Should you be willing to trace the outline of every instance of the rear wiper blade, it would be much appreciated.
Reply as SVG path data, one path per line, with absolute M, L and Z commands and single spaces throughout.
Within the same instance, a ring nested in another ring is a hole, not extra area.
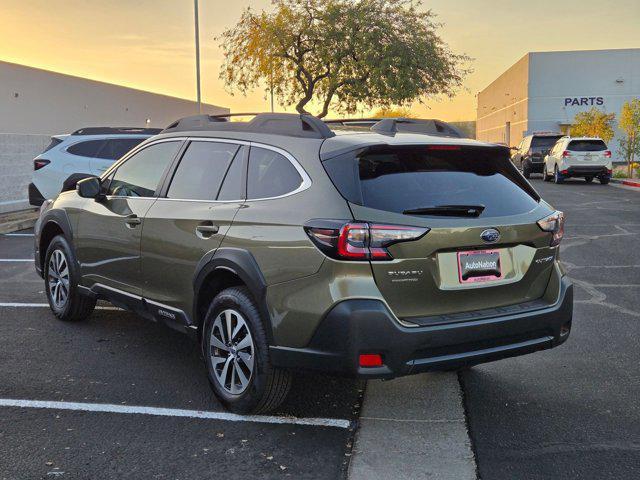
M 479 217 L 485 208 L 485 205 L 436 205 L 434 206 L 430 206 L 404 210 L 402 214 L 413 215 L 429 215 L 452 216 L 475 217 Z

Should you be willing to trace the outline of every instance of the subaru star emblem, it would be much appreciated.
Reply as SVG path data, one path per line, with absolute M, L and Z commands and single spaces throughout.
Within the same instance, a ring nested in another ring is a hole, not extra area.
M 486 243 L 496 243 L 500 238 L 500 234 L 498 230 L 493 228 L 491 228 L 483 231 L 480 236 L 482 240 Z

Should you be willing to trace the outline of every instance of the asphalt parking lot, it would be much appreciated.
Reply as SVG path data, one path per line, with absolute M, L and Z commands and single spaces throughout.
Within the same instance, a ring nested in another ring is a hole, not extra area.
M 568 343 L 557 349 L 476 367 L 458 377 L 453 373 L 424 375 L 387 382 L 362 382 L 318 376 L 300 376 L 286 404 L 272 416 L 242 419 L 227 415 L 212 395 L 195 345 L 183 335 L 104 304 L 88 322 L 75 324 L 56 322 L 46 307 L 42 281 L 33 270 L 30 232 L 0 237 L 0 479 L 65 478 L 154 478 L 165 479 L 230 478 L 316 478 L 422 478 L 455 479 L 640 478 L 640 352 L 640 311 L 638 307 L 640 280 L 640 192 L 576 180 L 557 186 L 533 178 L 532 182 L 546 200 L 567 213 L 568 221 L 561 256 L 577 287 L 573 331 Z

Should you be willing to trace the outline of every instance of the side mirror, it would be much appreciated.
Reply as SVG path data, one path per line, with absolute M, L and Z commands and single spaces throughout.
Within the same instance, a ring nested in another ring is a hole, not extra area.
M 104 196 L 101 190 L 101 185 L 99 177 L 90 177 L 78 181 L 76 185 L 76 189 L 80 197 L 87 198 L 93 198 L 97 201 L 101 200 Z
M 508 147 L 511 149 L 509 150 L 516 151 L 518 150 L 518 147 L 516 146 L 515 146 Z

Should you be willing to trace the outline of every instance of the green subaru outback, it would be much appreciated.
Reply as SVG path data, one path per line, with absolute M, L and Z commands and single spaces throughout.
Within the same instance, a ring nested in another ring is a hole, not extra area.
M 238 413 L 263 412 L 276 408 L 287 395 L 293 370 L 312 370 L 362 378 L 391 378 L 433 370 L 450 370 L 554 347 L 567 340 L 571 328 L 573 290 L 557 257 L 563 231 L 564 215 L 546 204 L 512 164 L 506 147 L 459 138 L 439 121 L 384 119 L 370 126 L 349 126 L 347 122 L 324 122 L 310 115 L 258 114 L 250 122 L 231 122 L 228 117 L 202 116 L 184 118 L 138 146 L 99 177 L 87 178 L 43 205 L 35 231 L 35 266 L 44 279 L 48 301 L 56 318 L 71 321 L 87 319 L 100 299 L 191 335 L 200 343 L 212 389 L 223 404 Z

